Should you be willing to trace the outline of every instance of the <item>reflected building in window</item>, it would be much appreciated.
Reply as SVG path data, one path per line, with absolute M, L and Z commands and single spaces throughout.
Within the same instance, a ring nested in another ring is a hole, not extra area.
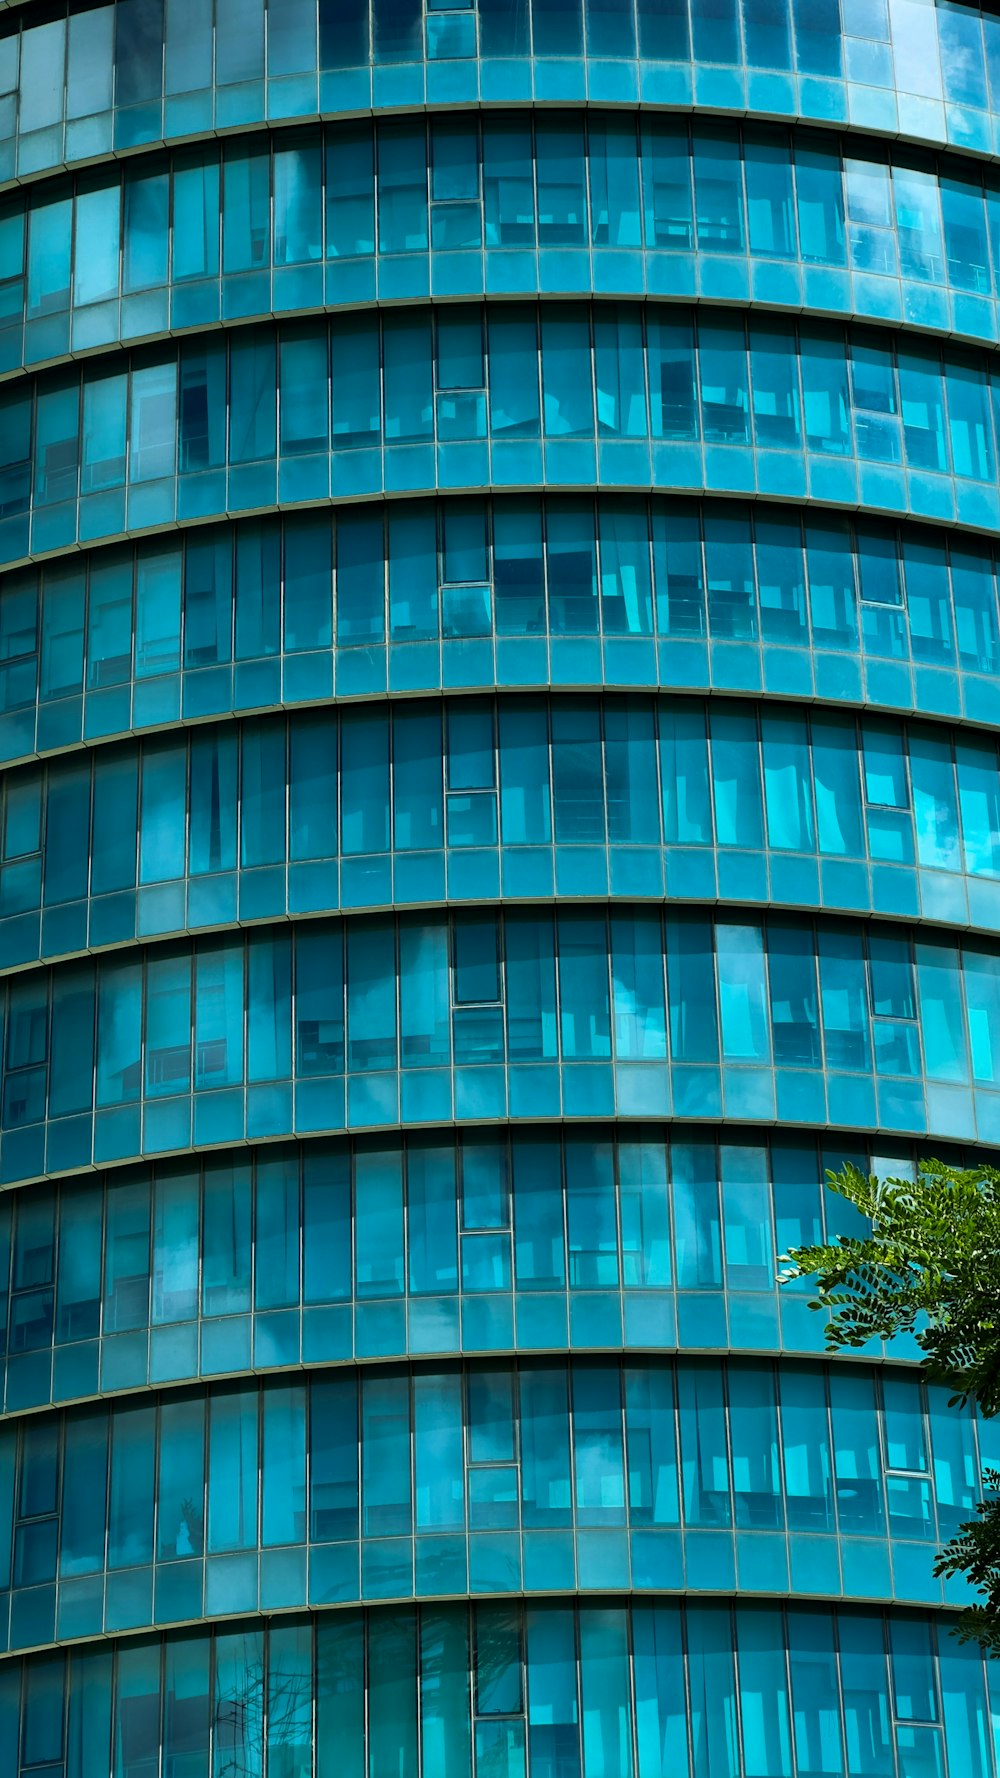
M 975 1162 L 1000 1142 L 1000 174 L 1000 17 L 963 0 L 258 0 L 10 0 L 0 14 L 0 1763 L 9 1778 L 838 1778 L 998 1778 L 996 1676 L 950 1633 L 962 1588 L 934 1575 L 935 1552 L 971 1514 L 998 1435 L 921 1378 L 909 1344 L 831 1361 L 806 1293 L 776 1287 L 779 1254 L 839 1231 L 823 1172 L 845 1162 L 904 1175 L 930 1153 Z

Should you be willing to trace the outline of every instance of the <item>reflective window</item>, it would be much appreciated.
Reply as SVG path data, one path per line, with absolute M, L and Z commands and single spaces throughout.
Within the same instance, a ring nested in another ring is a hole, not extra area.
M 602 311 L 555 303 L 486 309 L 457 304 L 430 311 L 390 310 L 355 320 L 243 329 L 210 345 L 192 341 L 110 378 L 104 368 L 39 376 L 26 396 L 20 385 L 0 398 L 7 461 L 0 471 L 0 549 L 5 560 L 139 527 L 219 512 L 393 489 L 406 465 L 407 486 L 507 482 L 571 484 L 747 482 L 788 490 L 790 475 L 805 490 L 803 451 L 833 497 L 850 504 L 874 502 L 993 526 L 997 465 L 990 359 L 982 354 L 814 321 L 779 325 L 771 318 L 651 305 Z M 717 603 L 734 606 L 728 634 L 737 638 L 742 591 L 728 583 L 735 561 L 719 534 Z M 483 634 L 487 617 L 471 585 L 444 615 L 462 633 Z M 585 598 L 578 563 L 565 562 L 564 628 Z M 446 571 L 474 585 L 475 568 L 464 544 Z M 688 448 L 700 442 L 707 449 L 756 450 L 756 458 L 702 458 Z M 903 467 L 952 477 L 939 485 L 902 477 Z M 794 593 L 775 596 L 787 633 Z M 875 604 L 890 600 L 885 585 L 864 593 Z
M 957 146 L 989 152 L 996 46 L 993 14 L 973 5 L 826 9 L 789 0 L 774 5 L 720 0 L 709 13 L 682 0 L 666 12 L 643 0 L 613 6 L 606 0 L 533 0 L 530 11 L 495 0 L 422 7 L 413 0 L 298 0 L 278 8 L 258 0 L 217 0 L 205 9 L 185 0 L 161 0 L 139 14 L 107 5 L 45 22 L 21 21 L 14 9 L 2 43 L 3 132 L 0 177 L 7 178 L 168 138 L 368 106 L 465 101 L 552 97 L 545 64 L 561 61 L 559 97 L 618 102 L 639 96 L 637 57 L 670 98 L 691 95 L 692 57 L 698 66 L 700 101 L 742 107 L 746 80 L 764 72 L 771 82 L 754 89 L 754 104 L 817 118 L 845 117 L 848 90 L 862 119 L 884 129 L 899 124 L 918 140 L 954 138 Z M 815 87 L 815 76 L 834 84 L 833 96 Z
M 892 1770 L 895 1753 L 945 1778 L 992 1778 L 989 1720 L 994 1683 L 980 1654 L 956 1648 L 946 1623 L 918 1613 L 894 1620 L 876 1610 L 649 1600 L 577 1606 L 546 1600 L 432 1604 L 269 1618 L 261 1630 L 205 1629 L 10 1661 L 0 1693 L 0 1740 L 13 1778 L 55 1770 L 87 1778 L 94 1762 L 127 1778 L 138 1778 L 158 1754 L 205 1778 L 211 1747 L 247 1772 L 270 1771 L 317 1778 L 333 1758 L 348 1778 L 362 1778 L 372 1760 L 391 1754 L 393 1772 L 415 1773 L 420 1752 L 467 1773 L 474 1739 L 478 1767 L 510 1775 L 549 1770 L 556 1754 L 563 1772 L 595 1769 L 652 1778 L 670 1768 L 682 1778 L 725 1778 L 735 1770 L 786 1773 L 793 1735 L 801 1770 L 827 1772 L 839 1746 L 860 1747 L 871 1772 Z
M 10 978 L 7 990 L 0 1163 L 9 1182 L 135 1155 L 253 1136 L 260 1116 L 274 1134 L 452 1118 L 615 1115 L 774 1118 L 891 1130 L 987 1138 L 997 1116 L 1000 1054 L 991 1043 L 999 978 L 995 942 L 820 918 L 705 919 L 698 911 L 619 910 L 484 911 L 275 927 L 133 952 Z
M 56 1613 L 74 1609 L 82 1575 L 108 1572 L 104 1627 L 115 1629 L 116 1575 L 130 1574 L 133 1627 L 159 1621 L 213 1613 L 213 1597 L 237 1554 L 252 1554 L 237 1569 L 251 1582 L 243 1609 L 257 1609 L 256 1554 L 265 1587 L 276 1549 L 285 1549 L 290 1603 L 304 1604 L 305 1572 L 290 1553 L 310 1542 L 319 1572 L 342 1575 L 340 1600 L 383 1598 L 388 1575 L 395 1597 L 414 1596 L 414 1560 L 443 1562 L 451 1576 L 488 1574 L 490 1562 L 504 1562 L 492 1592 L 532 1590 L 533 1566 L 547 1546 L 568 1587 L 679 1587 L 668 1552 L 683 1530 L 693 1564 L 701 1530 L 716 1534 L 706 1559 L 732 1571 L 734 1552 L 747 1561 L 758 1537 L 769 1561 L 785 1560 L 785 1530 L 809 1525 L 811 1539 L 844 1535 L 865 1539 L 868 1564 L 842 1586 L 847 1597 L 877 1594 L 891 1539 L 909 1568 L 911 1598 L 938 1603 L 936 1489 L 943 1488 L 947 1524 L 954 1523 L 954 1412 L 937 1393 L 931 1412 L 919 1376 L 900 1372 L 712 1357 L 701 1360 L 540 1360 L 443 1370 L 367 1367 L 300 1378 L 220 1383 L 193 1397 L 174 1392 L 22 1419 L 7 1432 L 3 1458 L 14 1485 L 0 1523 L 0 1547 L 12 1550 L 11 1641 L 24 1647 L 28 1625 Z M 815 1462 L 803 1463 L 797 1403 L 806 1387 Z M 307 1426 L 323 1426 L 313 1475 L 306 1476 Z M 975 1421 L 970 1411 L 963 1419 L 966 1456 L 977 1474 Z M 976 1481 L 961 1478 L 958 1505 L 969 1512 Z M 101 1630 L 101 1616 L 86 1606 L 89 1629 Z M 693 1586 L 711 1585 L 706 1569 L 698 1569 Z
M 994 553 L 983 539 L 810 513 L 805 520 L 787 508 L 604 496 L 596 501 L 498 497 L 491 501 L 407 502 L 384 509 L 338 509 L 333 530 L 326 515 L 299 514 L 188 533 L 5 576 L 0 590 L 0 756 L 9 760 L 127 731 L 268 704 L 325 701 L 336 686 L 350 695 L 446 689 L 459 663 L 464 688 L 566 683 L 570 651 L 573 683 L 704 685 L 727 691 L 789 690 L 790 676 L 826 701 L 926 708 L 995 725 L 1000 634 Z M 428 807 L 421 832 L 409 845 L 434 844 L 434 814 Z M 816 808 L 821 850 L 829 845 L 823 799 Z M 603 636 L 603 650 L 580 650 L 578 638 Z M 514 837 L 512 800 L 504 799 L 509 836 Z M 530 834 L 551 837 L 540 813 Z M 423 747 L 406 768 L 419 774 Z M 655 653 L 650 640 L 657 635 L 670 646 Z
M 441 897 L 475 868 L 464 896 L 495 901 L 518 868 L 516 849 L 529 846 L 539 886 L 592 871 L 615 893 L 693 890 L 699 871 L 733 901 L 749 869 L 770 870 L 770 898 L 897 914 L 908 896 L 940 920 L 988 925 L 1000 874 L 1000 767 L 995 740 L 975 732 L 823 710 L 792 717 L 781 704 L 608 694 L 604 697 L 471 699 L 299 712 L 100 749 L 83 765 L 74 756 L 8 773 L 0 787 L 0 960 L 10 963 L 230 920 L 252 909 L 258 917 L 313 911 L 313 882 L 322 863 L 339 860 L 342 906 Z M 458 964 L 462 1001 L 496 1000 L 492 936 L 480 952 L 468 929 Z M 816 857 L 851 866 L 823 896 Z M 330 912 L 338 905 L 335 874 L 325 897 Z
M 459 1142 L 421 1135 L 354 1144 L 340 1139 L 177 1161 L 7 1194 L 0 1219 L 0 1347 L 6 1358 L 6 1408 L 15 1410 L 154 1380 L 167 1354 L 176 1380 L 198 1375 L 199 1351 L 205 1368 L 280 1365 L 374 1355 L 404 1354 L 418 1327 L 427 1350 L 531 1348 L 538 1317 L 565 1326 L 567 1289 L 577 1336 L 607 1347 L 646 1345 L 647 1309 L 657 1315 L 659 1345 L 759 1347 L 766 1334 L 777 1350 L 814 1353 L 822 1347 L 823 1325 L 808 1310 L 808 1294 L 777 1286 L 778 1257 L 789 1248 L 835 1233 L 835 1200 L 825 1197 L 819 1182 L 840 1153 L 794 1137 L 719 1140 L 696 1125 L 666 1140 L 662 1124 L 648 1123 L 628 1135 L 597 1126 L 582 1134 L 467 1132 Z M 959 1512 L 969 1480 L 962 1439 L 956 1434 L 951 1506 Z M 906 1178 L 915 1162 L 907 1144 L 878 1164 Z M 428 1018 L 405 1034 L 415 1050 L 441 1033 Z M 851 1149 L 862 1168 L 876 1164 L 862 1141 Z M 112 1341 L 103 1365 L 99 1338 Z

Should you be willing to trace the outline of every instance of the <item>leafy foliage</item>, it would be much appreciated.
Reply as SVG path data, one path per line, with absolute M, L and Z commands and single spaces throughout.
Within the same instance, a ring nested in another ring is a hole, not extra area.
M 827 1175 L 830 1189 L 855 1207 L 868 1225 L 867 1230 L 783 1255 L 782 1281 L 805 1277 L 817 1280 L 817 1296 L 812 1306 L 828 1313 L 827 1346 L 830 1351 L 863 1347 L 871 1340 L 911 1334 L 922 1353 L 927 1380 L 950 1387 L 952 1406 L 973 1400 L 986 1418 L 1000 1413 L 1000 1170 L 986 1167 L 963 1170 L 930 1160 L 922 1164 L 916 1181 L 865 1175 L 855 1165 Z M 989 1654 L 1000 1655 L 1000 1471 L 985 1472 L 986 1497 L 939 1556 L 934 1572 L 950 1577 L 963 1575 L 984 1598 L 963 1613 L 957 1626 L 960 1639 L 977 1641 Z
M 934 1573 L 950 1577 L 961 1574 L 984 1596 L 984 1603 L 967 1607 L 958 1619 L 957 1630 L 961 1642 L 976 1641 L 992 1656 L 1000 1656 L 1000 1472 L 992 1469 L 984 1471 L 984 1480 L 991 1493 L 976 1506 L 977 1519 L 966 1522 L 937 1559 Z
M 841 1236 L 830 1243 L 799 1249 L 781 1259 L 792 1267 L 783 1277 L 816 1277 L 818 1284 L 817 1307 L 829 1311 L 828 1349 L 859 1348 L 873 1338 L 888 1339 L 900 1333 L 912 1333 L 923 1352 L 929 1379 L 951 1386 L 956 1402 L 974 1398 L 987 1417 L 1000 1411 L 1000 1170 L 984 1168 L 961 1171 L 930 1160 L 922 1165 L 916 1181 L 863 1175 L 854 1165 L 828 1177 L 829 1188 L 852 1203 L 871 1224 L 870 1233 Z

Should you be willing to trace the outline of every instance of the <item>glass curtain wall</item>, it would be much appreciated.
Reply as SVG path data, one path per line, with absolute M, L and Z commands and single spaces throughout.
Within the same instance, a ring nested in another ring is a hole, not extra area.
M 1000 186 L 989 163 L 833 131 L 617 111 L 510 112 L 492 107 L 479 118 L 432 115 L 246 136 L 103 166 L 82 176 L 24 187 L 0 203 L 0 371 L 181 328 L 256 315 L 402 298 L 576 292 L 582 283 L 603 295 L 709 296 L 858 315 L 881 322 L 918 318 L 921 328 L 996 341 Z
M 1000 1778 L 1000 1693 L 989 1664 L 950 1633 L 968 1591 L 933 1568 L 1000 1461 L 995 1431 L 922 1377 L 912 1339 L 832 1357 L 806 1291 L 777 1283 L 784 1252 L 858 1227 L 822 1181 L 845 1162 L 908 1179 L 930 1153 L 975 1167 L 1000 1141 L 1000 17 L 966 0 L 25 0 L 0 6 L 0 1771 L 4 1778 L 768 1778 Z

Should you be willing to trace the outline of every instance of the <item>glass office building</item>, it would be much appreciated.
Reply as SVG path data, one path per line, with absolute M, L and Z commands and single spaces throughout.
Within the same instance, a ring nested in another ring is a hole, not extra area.
M 910 1345 L 829 1360 L 806 1292 L 776 1289 L 777 1255 L 838 1228 L 822 1173 L 846 1160 L 903 1174 L 927 1154 L 985 1159 L 1000 1143 L 1000 14 L 950 0 L 1 0 L 0 57 L 0 1773 L 19 1778 L 1000 1778 L 1000 1680 L 950 1629 L 964 1591 L 933 1576 L 935 1551 L 970 1514 L 1000 1436 L 922 1381 Z

